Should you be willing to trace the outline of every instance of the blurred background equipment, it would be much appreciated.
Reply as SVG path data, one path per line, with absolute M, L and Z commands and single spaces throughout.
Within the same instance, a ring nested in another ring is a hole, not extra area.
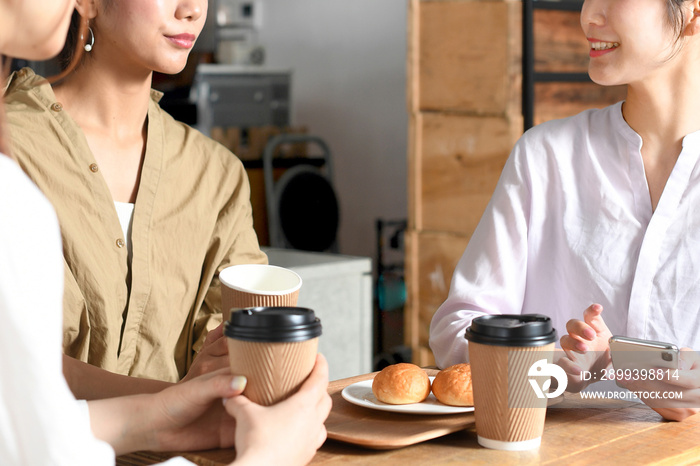
M 216 61 L 221 64 L 246 65 L 263 65 L 265 61 L 265 48 L 258 42 L 258 31 L 262 25 L 262 1 L 240 0 L 216 0 L 216 15 L 209 15 L 215 19 L 216 29 Z
M 336 239 L 339 223 L 339 206 L 332 183 L 332 161 L 330 149 L 323 139 L 316 136 L 297 134 L 281 134 L 274 137 L 267 143 L 263 155 L 263 166 L 270 242 L 271 246 L 308 251 L 323 251 L 338 252 Z M 320 155 L 300 159 L 298 164 L 285 171 L 276 182 L 274 178 L 273 165 L 276 150 L 280 145 L 306 143 L 321 150 Z
M 376 250 L 377 258 L 376 267 L 377 273 L 375 285 L 375 344 L 374 370 L 380 370 L 389 365 L 404 362 L 411 362 L 411 349 L 404 344 L 404 307 L 407 297 L 404 268 L 404 259 L 405 253 L 404 236 L 407 226 L 406 219 L 396 220 L 377 219 L 375 223 L 376 229 Z

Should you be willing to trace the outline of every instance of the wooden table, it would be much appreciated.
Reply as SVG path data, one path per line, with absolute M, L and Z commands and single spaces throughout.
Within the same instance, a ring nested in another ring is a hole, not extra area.
M 591 402 L 582 400 L 578 395 L 566 394 L 562 402 L 548 409 L 541 447 L 537 450 L 522 452 L 508 452 L 485 449 L 478 445 L 474 426 L 430 440 L 393 450 L 375 450 L 328 439 L 310 463 L 323 465 L 338 464 L 381 464 L 394 465 L 465 463 L 490 464 L 592 464 L 616 462 L 623 464 L 647 464 L 651 463 L 669 465 L 700 464 L 700 414 L 679 422 L 667 422 L 645 405 L 631 401 L 596 401 L 594 409 Z M 200 466 L 219 466 L 227 464 L 236 457 L 233 449 L 180 453 Z M 117 465 L 126 466 L 149 465 L 174 456 L 178 453 L 137 452 L 117 458 Z M 372 378 L 375 374 L 367 374 L 329 383 L 329 388 L 334 404 L 334 413 L 349 409 L 349 404 L 339 395 L 342 388 L 355 382 Z M 328 421 L 333 421 L 333 412 Z

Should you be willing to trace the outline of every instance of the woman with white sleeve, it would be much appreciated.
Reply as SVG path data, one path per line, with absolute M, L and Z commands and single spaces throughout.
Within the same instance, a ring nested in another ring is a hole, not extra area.
M 570 118 L 545 123 L 528 131 L 515 145 L 490 202 L 453 275 L 449 296 L 436 312 L 431 323 L 430 345 L 441 368 L 467 359 L 467 343 L 463 333 L 475 316 L 499 313 L 541 313 L 551 317 L 569 357 L 560 363 L 570 375 L 569 390 L 581 390 L 586 383 L 572 383 L 585 369 L 610 367 L 608 338 L 613 334 L 670 342 L 682 346 L 680 379 L 670 380 L 665 388 L 683 391 L 683 404 L 672 409 L 653 407 L 667 419 L 681 419 L 700 411 L 700 245 L 700 60 L 700 0 L 584 0 L 580 22 L 590 45 L 589 74 L 594 82 L 604 85 L 627 85 L 627 100 L 600 110 L 589 110 Z
M 114 465 L 115 455 L 137 450 L 191 450 L 235 446 L 237 450 L 236 464 L 303 464 L 309 461 L 326 437 L 324 422 L 332 405 L 327 390 L 327 364 L 321 355 L 312 373 L 299 392 L 286 402 L 267 408 L 256 405 L 240 394 L 245 385 L 245 378 L 230 375 L 227 370 L 216 371 L 170 387 L 156 394 L 106 399 L 88 403 L 74 398 L 62 374 L 62 323 L 63 261 L 59 228 L 52 206 L 10 157 L 11 145 L 4 126 L 0 107 L 0 323 L 0 465 Z M 58 52 L 65 38 L 74 2 L 70 0 L 0 0 L 0 54 L 35 60 L 45 59 Z M 190 464 L 185 460 L 177 457 L 167 464 Z

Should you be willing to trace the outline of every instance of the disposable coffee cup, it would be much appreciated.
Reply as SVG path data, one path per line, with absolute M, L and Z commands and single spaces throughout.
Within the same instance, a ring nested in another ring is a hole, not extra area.
M 233 310 L 225 324 L 224 333 L 227 339 L 231 372 L 235 375 L 244 375 L 247 379 L 247 384 L 243 394 L 256 403 L 268 406 L 283 400 L 297 391 L 313 369 L 318 348 L 318 340 L 322 332 L 321 324 L 313 310 L 297 307 L 258 307 Z
M 548 316 L 536 314 L 517 315 L 492 315 L 475 318 L 464 334 L 469 343 L 468 348 L 474 394 L 475 418 L 478 443 L 486 448 L 515 451 L 535 449 L 540 446 L 546 412 L 549 380 L 548 373 L 559 368 L 551 368 L 556 333 Z
M 277 266 L 262 264 L 242 264 L 228 267 L 220 272 L 219 279 L 221 283 L 222 305 L 224 320 L 228 320 L 228 314 L 232 308 L 275 307 L 296 306 L 300 289 L 303 281 L 300 276 L 292 270 Z

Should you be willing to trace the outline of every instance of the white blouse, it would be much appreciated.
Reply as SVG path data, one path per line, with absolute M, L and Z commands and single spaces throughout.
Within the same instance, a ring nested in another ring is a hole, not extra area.
M 683 138 L 683 149 L 653 213 L 641 155 L 642 138 L 624 121 L 619 103 L 604 109 L 586 111 L 574 117 L 545 123 L 530 130 L 518 141 L 504 169 L 493 196 L 453 275 L 449 296 L 433 317 L 430 330 L 430 345 L 439 367 L 467 361 L 467 343 L 463 333 L 474 317 L 485 314 L 506 313 L 539 313 L 551 316 L 559 337 L 565 334 L 565 323 L 571 319 L 582 319 L 583 312 L 591 303 L 600 303 L 604 308 L 602 316 L 613 334 L 665 341 L 696 349 L 700 348 L 700 168 L 697 163 L 700 152 L 700 131 Z
M 0 464 L 36 466 L 44 465 L 89 466 L 115 464 L 115 454 L 110 445 L 94 437 L 90 428 L 89 409 L 86 402 L 75 400 L 62 374 L 62 302 L 64 267 L 58 222 L 52 206 L 15 163 L 0 153 Z M 191 464 L 182 457 L 168 461 L 168 465 Z

